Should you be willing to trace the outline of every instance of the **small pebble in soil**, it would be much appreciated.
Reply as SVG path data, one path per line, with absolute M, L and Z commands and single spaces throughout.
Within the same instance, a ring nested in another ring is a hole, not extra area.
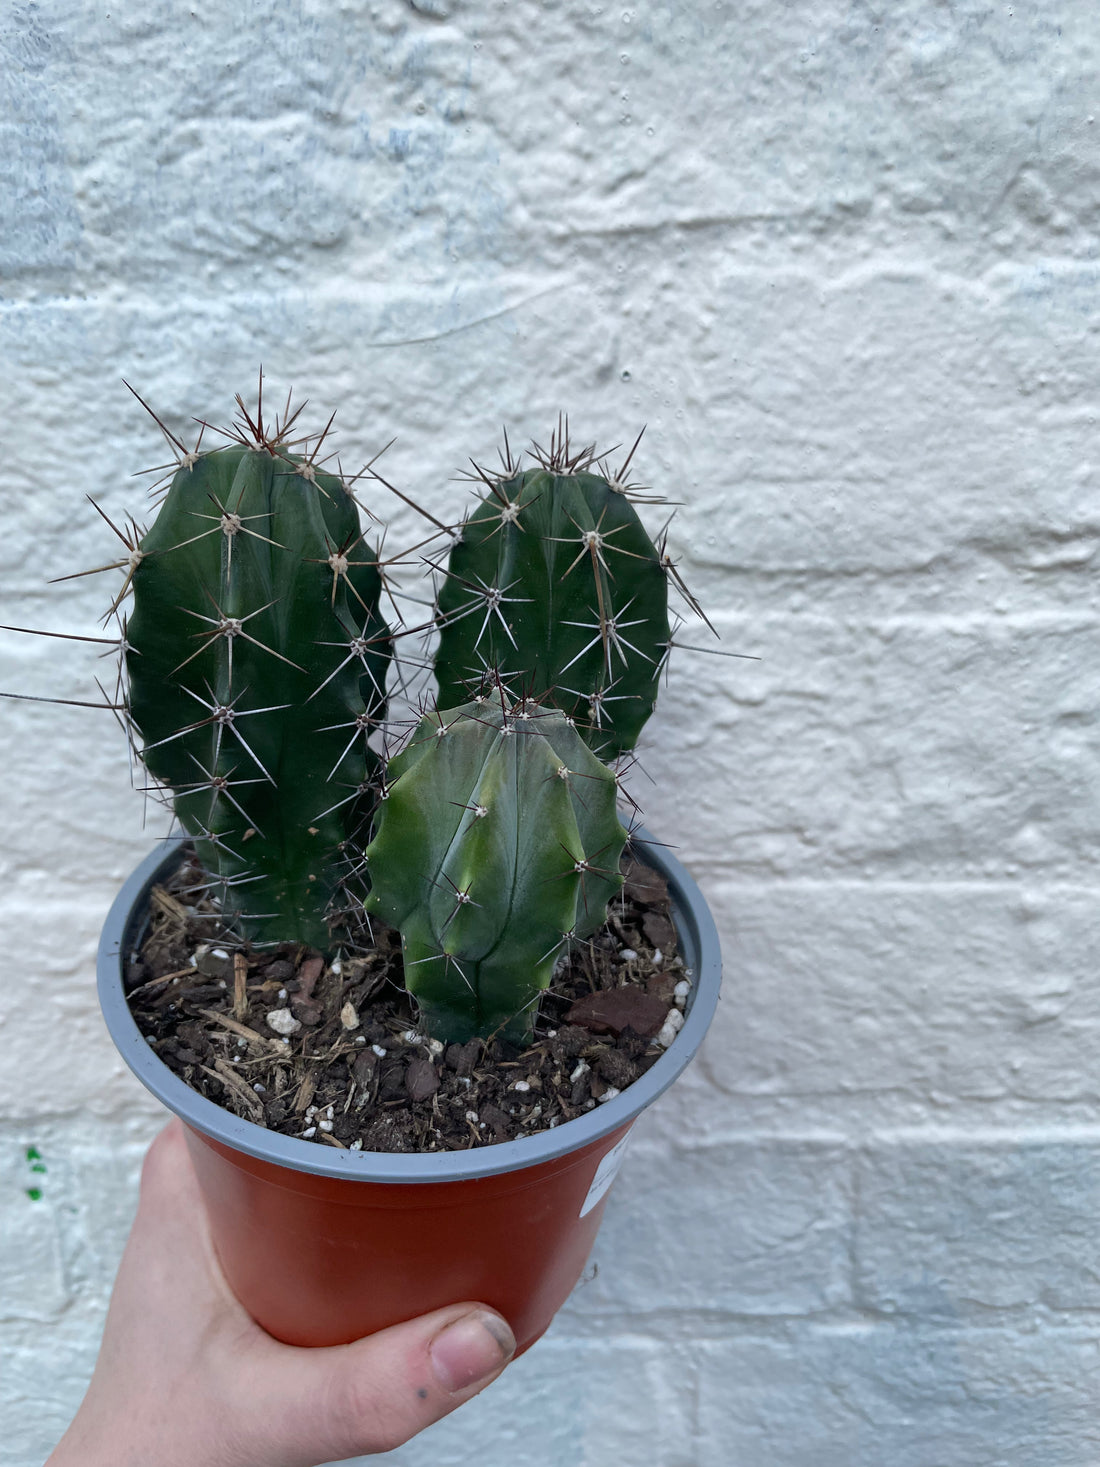
M 515 1082 L 512 1088 L 516 1091 L 524 1093 L 529 1092 L 531 1088 L 530 1084 L 525 1080 L 520 1080 Z
M 620 1089 L 614 1086 L 609 1086 L 598 1098 L 600 1104 L 604 1104 L 621 1094 Z
M 313 1137 L 316 1133 L 316 1127 L 312 1125 L 303 1130 L 301 1134 L 302 1138 L 309 1139 Z
M 674 1000 L 678 1009 L 683 1009 L 690 991 L 690 984 L 685 980 L 681 980 L 674 985 L 673 994 Z
M 570 1076 L 570 1081 L 575 1083 L 589 1072 L 589 1066 L 585 1061 L 580 1060 L 573 1071 Z
M 666 1049 L 673 1043 L 679 1030 L 683 1027 L 684 1015 L 678 1008 L 672 1008 L 669 1012 L 662 1027 L 656 1037 L 656 1043 Z
M 267 1024 L 275 1033 L 285 1037 L 296 1033 L 301 1029 L 302 1025 L 286 1007 L 269 1011 L 265 1016 Z
M 371 1046 L 373 1053 L 380 1058 L 386 1057 L 387 1051 L 382 1045 L 376 1043 Z
M 636 961 L 638 954 L 633 948 L 625 947 L 619 951 L 619 959 L 624 962 Z

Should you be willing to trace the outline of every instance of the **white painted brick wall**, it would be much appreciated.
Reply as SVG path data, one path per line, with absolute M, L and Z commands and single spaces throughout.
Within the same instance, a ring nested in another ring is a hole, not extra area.
M 1100 967 L 1096 420 L 1100 367 L 1100 16 L 1092 0 L 811 0 L 596 4 L 526 0 L 256 0 L 247 7 L 11 0 L 0 8 L 0 575 L 4 622 L 90 630 L 103 586 L 45 580 L 112 555 L 84 492 L 119 516 L 143 502 L 132 471 L 159 458 L 153 434 L 120 382 L 129 378 L 179 426 L 250 388 L 261 360 L 272 384 L 339 407 L 345 462 L 360 461 L 397 433 L 388 473 L 434 508 L 454 512 L 456 470 L 493 451 L 499 426 L 541 437 L 563 407 L 579 436 L 617 442 L 649 424 L 637 465 L 674 500 L 684 569 L 743 663 L 682 653 L 646 739 L 641 796 L 652 827 L 678 846 L 712 898 L 724 939 L 728 988 L 702 1061 L 645 1121 L 612 1197 L 592 1279 L 580 1287 L 546 1339 L 480 1400 L 392 1457 L 406 1467 L 996 1467 L 1094 1467 L 1100 1459 Z M 7 978 L 0 991 L 0 1460 L 39 1464 L 81 1397 L 132 1207 L 141 1152 L 162 1119 L 114 1057 L 94 1009 L 91 954 L 111 892 L 150 842 L 114 727 L 94 712 L 4 703 L 0 909 Z M 0 688 L 78 699 L 90 688 L 86 649 L 0 634 Z

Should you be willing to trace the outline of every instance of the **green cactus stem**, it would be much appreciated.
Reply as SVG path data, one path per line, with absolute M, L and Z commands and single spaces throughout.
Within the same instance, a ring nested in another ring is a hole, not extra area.
M 324 950 L 328 941 L 326 915 L 373 802 L 369 791 L 379 767 L 367 737 L 385 715 L 385 685 L 392 644 L 379 610 L 380 578 L 375 555 L 363 541 L 356 503 L 337 477 L 289 450 L 283 433 L 264 431 L 258 412 L 245 441 L 184 458 L 153 525 L 130 557 L 133 607 L 126 629 L 127 708 L 143 742 L 142 759 L 154 778 L 170 790 L 179 822 L 194 837 L 201 861 L 221 883 L 223 905 L 238 914 L 243 935 L 260 942 L 295 940 Z
M 667 565 L 639 520 L 622 473 L 611 478 L 591 471 L 596 463 L 593 449 L 571 454 L 565 437 L 555 436 L 549 453 L 537 453 L 538 467 L 520 472 L 506 454 L 503 475 L 480 474 L 488 490 L 464 525 L 451 554 L 438 599 L 441 634 L 435 667 L 441 705 L 461 702 L 484 683 L 499 676 L 518 694 L 546 699 L 571 716 L 592 750 L 607 761 L 632 748 L 655 705 L 659 676 L 670 643 Z
M 458 707 L 424 716 L 404 749 L 389 763 L 386 795 L 379 807 L 375 835 L 366 853 L 372 885 L 366 908 L 401 930 L 406 984 L 420 1006 L 422 1023 L 437 1039 L 458 1041 L 499 1031 L 518 1041 L 529 1036 L 539 995 L 551 980 L 556 959 L 570 939 L 587 937 L 605 921 L 607 901 L 621 885 L 619 861 L 627 835 L 616 814 L 616 778 L 589 750 L 569 719 L 528 699 L 512 704 L 501 690 Z

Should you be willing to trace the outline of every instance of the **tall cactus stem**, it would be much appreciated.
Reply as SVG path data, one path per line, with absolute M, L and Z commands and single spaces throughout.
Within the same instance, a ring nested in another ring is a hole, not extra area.
M 231 445 L 192 455 L 177 469 L 154 525 L 134 547 L 133 610 L 127 629 L 128 710 L 141 734 L 145 766 L 173 794 L 176 812 L 248 939 L 260 942 L 293 940 L 324 949 L 329 939 L 326 912 L 341 883 L 348 842 L 364 835 L 364 795 L 378 775 L 378 759 L 368 740 L 385 716 L 385 690 L 392 640 L 379 611 L 381 577 L 360 529 L 357 507 L 338 477 L 318 466 L 316 439 L 307 457 L 295 451 L 288 432 L 298 413 L 264 424 L 262 394 L 252 415 L 238 398 L 241 425 Z

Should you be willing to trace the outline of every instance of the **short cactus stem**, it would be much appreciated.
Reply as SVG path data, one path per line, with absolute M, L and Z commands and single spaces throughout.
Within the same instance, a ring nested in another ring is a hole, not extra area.
M 461 702 L 486 681 L 502 678 L 515 693 L 543 698 L 573 717 L 589 746 L 604 760 L 631 750 L 654 707 L 660 674 L 670 643 L 667 570 L 620 481 L 592 471 L 591 450 L 573 458 L 558 444 L 535 469 L 519 472 L 509 460 L 505 477 L 483 476 L 487 489 L 453 546 L 438 600 L 440 642 L 435 665 L 441 704 Z
M 499 1032 L 519 1041 L 530 1035 L 540 994 L 549 984 L 557 958 L 571 939 L 588 937 L 605 921 L 608 900 L 621 886 L 619 862 L 627 834 L 616 813 L 616 782 L 563 715 L 528 700 L 513 704 L 499 689 L 497 695 L 424 716 L 403 751 L 389 763 L 387 800 L 379 807 L 375 837 L 365 852 L 372 885 L 366 908 L 401 930 L 406 985 L 419 1003 L 422 1027 L 443 1041 Z

